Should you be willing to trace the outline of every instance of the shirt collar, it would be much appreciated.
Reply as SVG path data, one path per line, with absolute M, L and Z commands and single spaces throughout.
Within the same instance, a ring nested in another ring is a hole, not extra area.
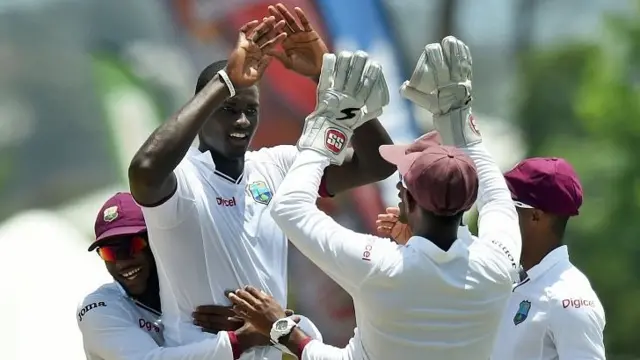
M 560 262 L 569 260 L 568 250 L 567 246 L 560 246 L 549 253 L 536 265 L 534 266 L 526 272 L 529 279 L 534 280 L 542 275 L 555 265 Z
M 188 151 L 188 155 L 192 158 L 206 165 L 207 166 L 212 168 L 212 170 L 215 170 L 215 164 L 211 155 L 209 151 L 208 150 L 203 152 L 194 147 L 190 147 Z
M 438 263 L 445 263 L 457 258 L 461 257 L 468 252 L 468 248 L 469 242 L 459 238 L 452 244 L 448 251 L 444 251 L 429 240 L 425 238 L 417 236 L 412 236 L 408 241 L 406 246 L 411 247 L 415 247 Z

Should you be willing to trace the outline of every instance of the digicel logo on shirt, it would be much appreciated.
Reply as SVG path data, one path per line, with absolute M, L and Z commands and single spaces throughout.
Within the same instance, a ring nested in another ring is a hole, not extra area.
M 235 197 L 233 197 L 230 199 L 225 199 L 221 197 L 217 197 L 216 200 L 217 200 L 217 204 L 221 206 L 228 207 L 237 206 Z
M 586 307 L 593 307 L 595 303 L 591 300 L 584 299 L 580 298 L 570 298 L 568 299 L 563 299 L 562 301 L 562 305 L 565 309 L 569 307 L 577 308 Z

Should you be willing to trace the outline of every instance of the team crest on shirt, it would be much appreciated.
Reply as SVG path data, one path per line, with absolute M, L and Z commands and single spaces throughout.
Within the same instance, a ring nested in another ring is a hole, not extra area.
M 519 307 L 513 319 L 514 325 L 518 325 L 526 320 L 528 316 L 531 306 L 531 302 L 526 300 L 521 302 L 520 301 Z
M 247 188 L 248 193 L 250 194 L 254 201 L 261 204 L 268 205 L 271 200 L 273 195 L 270 189 L 267 184 L 263 181 L 257 181 L 248 185 Z

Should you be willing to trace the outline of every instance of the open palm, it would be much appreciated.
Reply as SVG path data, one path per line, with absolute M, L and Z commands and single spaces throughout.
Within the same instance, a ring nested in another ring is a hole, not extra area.
M 272 58 L 268 53 L 271 50 L 285 39 L 287 35 L 282 30 L 285 24 L 285 21 L 278 21 L 273 17 L 264 18 L 262 22 L 257 21 L 253 21 L 246 24 L 241 28 L 236 46 L 229 56 L 226 70 L 229 78 L 235 87 L 240 88 L 252 86 L 261 78 Z
M 323 55 L 329 52 L 325 43 L 311 25 L 303 10 L 297 7 L 294 10 L 296 17 L 282 4 L 278 4 L 275 6 L 269 6 L 268 10 L 273 17 L 278 21 L 284 21 L 285 25 L 283 29 L 287 36 L 282 43 L 282 50 L 274 48 L 268 51 L 269 55 L 276 57 L 285 67 L 305 76 L 316 78 L 320 76 L 322 64 Z

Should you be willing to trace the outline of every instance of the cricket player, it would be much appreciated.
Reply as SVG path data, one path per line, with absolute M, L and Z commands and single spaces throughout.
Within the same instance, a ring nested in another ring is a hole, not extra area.
M 308 338 L 270 297 L 251 287 L 240 289 L 228 295 L 236 312 L 277 343 L 285 346 L 304 360 L 337 359 L 365 359 L 374 360 L 407 359 L 464 360 L 489 358 L 502 314 L 516 279 L 521 245 L 517 214 L 503 176 L 495 162 L 486 150 L 471 114 L 471 56 L 466 45 L 453 37 L 447 37 L 441 43 L 427 45 L 410 80 L 403 85 L 401 92 L 405 97 L 433 113 L 435 125 L 444 143 L 459 147 L 433 145 L 420 152 L 408 152 L 406 146 L 384 146 L 380 148 L 381 155 L 396 166 L 402 177 L 401 208 L 414 235 L 404 244 L 369 235 L 359 234 L 342 227 L 316 207 L 315 198 L 324 168 L 331 163 L 339 163 L 341 158 L 323 143 L 307 140 L 315 135 L 306 128 L 298 144 L 301 151 L 272 201 L 272 217 L 298 249 L 350 293 L 354 300 L 357 328 L 354 337 L 344 350 Z M 359 114 L 354 119 L 340 120 L 341 108 L 363 106 L 367 110 L 376 100 L 367 97 L 368 83 L 346 83 L 338 65 L 338 72 L 324 67 L 320 80 L 319 105 L 323 110 L 312 113 L 307 120 L 315 123 L 315 128 L 343 129 L 348 134 L 365 120 Z M 463 213 L 477 200 L 480 215 L 479 238 L 458 236 L 458 230 Z
M 218 348 L 209 358 L 226 360 L 236 358 L 280 359 L 281 353 L 272 347 L 258 346 L 270 344 L 267 337 L 253 337 L 242 329 L 234 332 L 221 332 L 216 335 L 207 334 L 192 323 L 191 313 L 197 306 L 205 304 L 229 305 L 224 291 L 249 284 L 262 288 L 282 305 L 286 305 L 287 263 L 287 238 L 269 215 L 271 199 L 299 152 L 294 146 L 280 146 L 253 151 L 246 151 L 259 122 L 258 82 L 269 63 L 276 45 L 282 43 L 285 52 L 279 56 L 293 60 L 286 66 L 313 79 L 319 77 L 325 46 L 300 9 L 296 9 L 297 18 L 281 5 L 269 9 L 273 16 L 244 25 L 240 32 L 238 43 L 225 62 L 214 63 L 203 71 L 196 86 L 196 95 L 170 119 L 155 130 L 133 158 L 129 170 L 130 189 L 135 199 L 142 206 L 159 272 L 165 341 L 168 346 L 177 346 L 207 340 L 216 341 Z M 347 149 L 347 143 L 336 133 L 318 133 L 319 139 L 329 143 L 345 157 L 343 163 L 326 169 L 320 195 L 327 196 L 350 188 L 384 179 L 395 170 L 378 155 L 377 146 L 392 142 L 378 121 L 374 120 L 361 127 L 353 139 L 353 149 Z M 352 62 L 362 65 L 369 62 L 365 53 L 345 53 L 341 55 L 345 67 Z M 344 118 L 354 118 L 358 109 L 344 109 Z M 382 111 L 377 108 L 367 113 L 368 120 L 378 116 Z M 200 144 L 198 149 L 189 148 L 197 136 Z M 371 69 L 380 69 L 375 63 Z
M 570 262 L 567 246 L 562 243 L 568 219 L 578 215 L 583 199 L 583 190 L 577 175 L 569 163 L 562 158 L 531 158 L 523 161 L 504 174 L 519 216 L 523 245 L 521 262 L 526 274 L 525 278 L 515 287 L 503 316 L 500 330 L 491 360 L 507 360 L 516 359 L 529 360 L 573 359 L 605 360 L 603 334 L 605 323 L 605 314 L 601 303 L 585 275 Z
M 158 278 L 154 258 L 148 246 L 147 230 L 141 209 L 128 193 L 118 193 L 105 202 L 97 216 L 95 224 L 96 239 L 89 248 L 89 252 L 95 250 L 104 261 L 107 269 L 115 281 L 104 285 L 85 297 L 78 307 L 77 322 L 83 337 L 85 352 L 88 360 L 121 360 L 150 359 L 179 360 L 204 359 L 215 351 L 215 342 L 210 340 L 178 348 L 162 348 L 163 342 Z M 207 321 L 207 331 L 234 330 L 243 325 L 234 319 L 228 319 L 234 315 L 229 309 L 221 307 L 210 308 L 210 313 L 215 311 L 218 315 L 215 325 Z

